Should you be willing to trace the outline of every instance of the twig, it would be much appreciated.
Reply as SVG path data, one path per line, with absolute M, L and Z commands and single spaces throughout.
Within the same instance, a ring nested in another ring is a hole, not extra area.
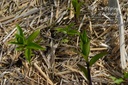
M 2 42 L 2 43 L 6 42 L 6 41 L 16 30 L 16 26 L 4 39 Z
M 120 39 L 119 37 L 120 41 L 120 51 L 121 61 L 121 65 L 122 69 L 125 69 L 127 66 L 126 62 L 127 54 L 125 48 L 125 44 L 124 31 L 124 24 L 122 16 L 121 9 L 119 3 L 119 1 L 117 0 L 118 14 L 118 19 L 119 27 L 119 31 Z
M 117 12 L 118 18 L 119 34 L 120 46 L 120 56 L 121 58 L 120 57 L 121 65 L 122 69 L 125 69 L 127 66 L 126 61 L 127 53 L 126 55 L 125 44 L 124 31 L 124 24 L 123 20 L 120 6 L 119 1 L 120 0 L 109 0 L 109 6 L 112 7 L 113 7 L 113 9 L 109 11 L 112 12 Z M 115 10 L 115 8 L 117 9 L 119 10 Z M 111 8 L 110 7 L 110 9 L 111 9 Z

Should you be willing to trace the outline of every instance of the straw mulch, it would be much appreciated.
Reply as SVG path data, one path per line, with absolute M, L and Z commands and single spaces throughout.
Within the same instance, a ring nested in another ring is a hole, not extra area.
M 0 0 L 0 84 L 3 85 L 61 85 L 87 85 L 87 80 L 77 66 L 78 63 L 86 66 L 83 57 L 76 51 L 80 51 L 79 45 L 78 36 L 73 36 L 65 35 L 62 33 L 57 33 L 55 29 L 60 27 L 64 27 L 71 23 L 75 23 L 75 24 L 74 29 L 81 30 L 81 31 L 85 29 L 87 31 L 88 35 L 91 40 L 91 50 L 90 57 L 91 57 L 98 53 L 106 51 L 109 53 L 93 65 L 91 69 L 92 80 L 94 85 L 113 85 L 112 79 L 110 79 L 110 76 L 114 76 L 118 78 L 123 76 L 120 66 L 119 40 L 119 36 L 118 25 L 116 18 L 114 23 L 109 22 L 108 18 L 100 15 L 105 11 L 101 8 L 107 7 L 107 0 L 79 0 L 85 2 L 81 8 L 81 12 L 79 21 L 76 24 L 74 18 L 73 11 L 68 8 L 73 9 L 71 5 L 71 0 Z M 34 57 L 33 55 L 31 65 L 26 61 L 22 52 L 18 52 L 15 50 L 16 46 L 8 43 L 11 39 L 13 39 L 16 32 L 15 24 L 20 25 L 24 31 L 25 35 L 27 36 L 35 30 L 40 29 L 41 30 L 38 39 L 42 39 L 40 45 L 45 47 L 48 50 L 44 51 L 34 51 Z M 120 0 L 121 2 L 123 16 L 125 23 L 125 32 L 127 51 L 128 51 L 128 22 L 127 15 L 128 17 L 128 5 L 127 0 Z M 61 42 L 61 41 L 65 36 L 69 40 L 67 43 Z

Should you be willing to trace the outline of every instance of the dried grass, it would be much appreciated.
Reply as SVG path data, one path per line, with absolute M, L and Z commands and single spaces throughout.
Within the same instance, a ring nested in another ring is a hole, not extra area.
M 74 16 L 72 10 L 69 11 L 68 8 L 71 7 L 71 0 L 41 0 L 1 0 L 0 3 L 0 85 L 11 85 L 9 84 L 17 85 L 87 85 L 87 81 L 83 74 L 79 70 L 77 66 L 78 63 L 85 65 L 85 60 L 75 51 L 79 50 L 79 38 L 71 37 L 69 43 L 64 44 L 59 41 L 63 38 L 63 34 L 55 32 L 55 28 L 65 26 L 71 22 L 74 22 Z M 91 40 L 91 51 L 90 58 L 97 53 L 104 51 L 108 51 L 108 55 L 102 59 L 97 62 L 91 69 L 92 79 L 94 85 L 112 85 L 112 80 L 108 77 L 111 75 L 118 77 L 120 77 L 123 75 L 120 66 L 119 40 L 118 38 L 119 36 L 117 24 L 118 23 L 112 24 L 109 22 L 109 18 L 105 15 L 101 17 L 95 16 L 97 13 L 102 13 L 104 10 L 97 10 L 96 8 L 100 9 L 103 7 L 107 6 L 107 0 L 95 0 L 95 2 L 92 0 L 83 0 L 85 4 L 81 9 L 80 21 L 76 25 L 79 31 L 85 29 L 86 29 L 88 33 Z M 16 31 L 15 25 L 18 23 L 22 27 L 26 35 L 39 28 L 41 31 L 39 38 L 42 38 L 41 45 L 47 47 L 47 51 L 43 52 L 44 51 L 34 51 L 35 56 L 32 59 L 32 64 L 30 65 L 24 60 L 23 53 L 15 52 L 15 46 L 8 44 L 9 40 L 14 38 L 14 35 Z M 128 21 L 127 17 L 128 15 L 127 0 L 122 0 L 121 4 L 123 12 L 123 17 L 125 21 L 125 25 L 126 49 L 128 53 L 128 27 L 127 25 Z

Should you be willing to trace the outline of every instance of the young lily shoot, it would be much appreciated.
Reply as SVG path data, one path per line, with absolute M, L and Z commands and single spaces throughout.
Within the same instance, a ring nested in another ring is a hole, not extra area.
M 19 25 L 16 26 L 17 30 L 17 33 L 15 35 L 15 39 L 10 42 L 12 44 L 13 44 L 17 45 L 16 50 L 19 51 L 23 51 L 25 55 L 26 60 L 30 63 L 32 55 L 32 50 L 45 50 L 45 48 L 41 47 L 38 43 L 34 42 L 34 41 L 39 34 L 40 32 L 40 30 L 37 30 L 35 31 L 26 38 L 23 32 L 23 31 Z
M 81 41 L 80 42 L 81 53 L 83 57 L 84 58 L 86 63 L 86 67 L 82 66 L 83 65 L 78 64 L 78 66 L 80 69 L 84 74 L 88 81 L 89 85 L 92 85 L 91 75 L 90 71 L 90 67 L 97 61 L 101 58 L 106 55 L 106 52 L 97 54 L 93 57 L 91 58 L 93 59 L 89 60 L 90 46 L 90 41 L 85 30 L 84 30 L 82 34 L 80 36 Z

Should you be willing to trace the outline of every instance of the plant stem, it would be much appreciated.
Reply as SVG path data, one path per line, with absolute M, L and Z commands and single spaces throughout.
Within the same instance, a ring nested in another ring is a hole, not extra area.
M 77 15 L 75 13 L 75 22 L 77 25 L 78 22 Z M 76 12 L 76 11 L 75 10 L 75 12 Z
M 88 77 L 89 85 L 92 85 L 91 75 L 90 72 L 89 63 L 87 61 L 87 65 Z

